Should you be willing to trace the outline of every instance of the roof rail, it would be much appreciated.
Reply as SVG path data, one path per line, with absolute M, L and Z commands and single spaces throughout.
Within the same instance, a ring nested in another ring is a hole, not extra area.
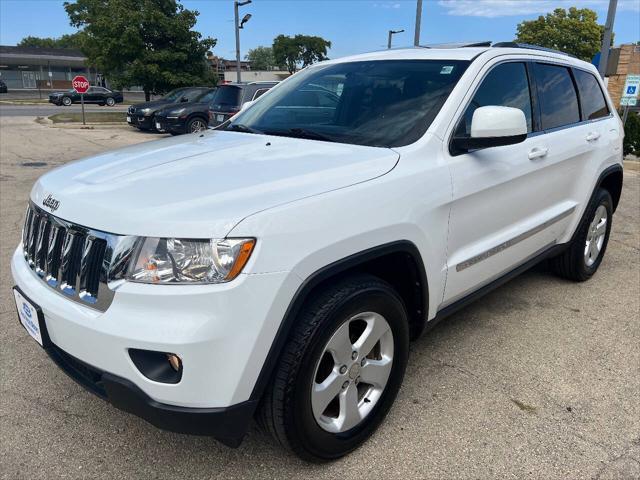
M 448 49 L 457 48 L 488 47 L 490 47 L 492 43 L 491 41 L 480 41 L 476 42 L 458 42 L 437 44 L 421 45 L 417 46 L 420 48 Z
M 511 42 L 500 42 L 493 44 L 493 48 L 516 48 L 536 50 L 552 53 L 554 53 L 576 58 L 574 55 L 554 49 L 539 46 L 525 43 Z

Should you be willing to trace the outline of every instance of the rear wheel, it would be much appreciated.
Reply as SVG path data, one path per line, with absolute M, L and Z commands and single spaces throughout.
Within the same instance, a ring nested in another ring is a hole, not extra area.
M 114 106 L 116 103 L 114 98 L 110 97 L 109 96 L 106 100 L 106 105 L 110 107 Z
M 409 337 L 407 315 L 402 301 L 389 284 L 369 275 L 358 275 L 337 283 L 320 292 L 302 311 L 298 318 L 296 327 L 284 350 L 274 378 L 265 394 L 260 411 L 260 422 L 280 443 L 306 460 L 323 461 L 339 458 L 360 446 L 372 434 L 388 412 L 401 385 L 407 361 Z
M 72 104 L 72 100 L 70 97 L 66 96 L 62 98 L 62 104 L 65 106 L 69 106 Z
M 556 273 L 565 278 L 576 281 L 586 281 L 596 272 L 602 261 L 607 246 L 612 224 L 613 204 L 611 196 L 607 190 L 598 189 L 588 206 L 579 225 L 573 240 L 565 252 L 552 260 L 552 266 Z
M 186 133 L 197 133 L 206 130 L 208 126 L 206 121 L 202 118 L 196 117 L 188 121 L 186 128 Z

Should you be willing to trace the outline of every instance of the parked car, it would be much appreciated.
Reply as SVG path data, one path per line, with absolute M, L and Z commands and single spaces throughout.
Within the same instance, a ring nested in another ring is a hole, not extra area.
M 184 104 L 192 102 L 197 102 L 202 98 L 208 94 L 214 89 L 210 87 L 187 87 L 173 90 L 163 97 L 159 99 L 130 106 L 127 112 L 127 121 L 129 125 L 134 126 L 142 130 L 156 130 L 155 116 L 158 111 L 168 107 L 174 107 L 178 104 Z
M 0 80 L 0 93 L 7 93 L 8 91 L 8 89 L 6 83 L 2 80 Z
M 217 91 L 209 106 L 209 125 L 213 127 L 220 125 L 232 117 L 240 111 L 244 103 L 254 101 L 278 83 L 279 82 L 254 82 L 246 84 L 224 84 L 219 86 Z
M 123 96 L 122 92 L 108 89 L 103 87 L 95 86 L 91 86 L 84 95 L 84 102 L 88 103 L 111 106 L 123 102 Z M 59 106 L 62 105 L 69 106 L 75 103 L 81 103 L 81 95 L 72 89 L 62 92 L 54 92 L 49 95 L 49 102 Z
M 199 132 L 208 129 L 208 114 L 209 104 L 215 94 L 216 89 L 212 89 L 192 102 L 173 104 L 155 112 L 155 128 L 157 132 L 168 133 L 175 135 Z
M 114 405 L 171 431 L 212 435 L 230 447 L 240 444 L 253 416 L 284 446 L 307 460 L 327 461 L 352 452 L 372 434 L 390 409 L 402 383 L 411 340 L 448 315 L 546 258 L 560 276 L 580 283 L 593 277 L 602 262 L 622 188 L 622 124 L 599 74 L 593 65 L 557 52 L 509 43 L 474 47 L 388 50 L 318 63 L 295 74 L 220 129 L 132 146 L 59 167 L 43 175 L 32 188 L 22 239 L 11 260 L 17 314 L 28 333 L 74 380 Z M 328 105 L 317 105 L 319 93 L 330 90 Z

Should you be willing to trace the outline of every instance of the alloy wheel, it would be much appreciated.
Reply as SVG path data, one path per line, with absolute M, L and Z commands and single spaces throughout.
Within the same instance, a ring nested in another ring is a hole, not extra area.
M 195 133 L 200 132 L 206 130 L 207 127 L 203 121 L 199 119 L 195 119 L 197 120 L 192 121 L 190 125 L 190 133 Z
M 593 219 L 588 229 L 587 234 L 584 251 L 584 260 L 587 267 L 591 267 L 596 262 L 599 257 L 603 247 L 607 229 L 608 216 L 607 211 L 604 205 L 599 205 L 596 211 Z
M 340 433 L 352 429 L 364 420 L 371 412 L 382 395 L 389 379 L 393 363 L 394 347 L 393 333 L 386 319 L 380 314 L 373 312 L 363 312 L 352 317 L 339 327 L 325 346 L 316 366 L 311 388 L 311 399 L 313 414 L 318 424 L 323 430 L 333 433 Z

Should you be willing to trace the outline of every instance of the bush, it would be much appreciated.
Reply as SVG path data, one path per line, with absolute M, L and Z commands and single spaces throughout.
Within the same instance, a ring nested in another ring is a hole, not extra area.
M 627 119 L 624 130 L 625 132 L 625 136 L 623 146 L 624 155 L 632 154 L 640 156 L 640 115 L 636 112 L 630 112 Z

